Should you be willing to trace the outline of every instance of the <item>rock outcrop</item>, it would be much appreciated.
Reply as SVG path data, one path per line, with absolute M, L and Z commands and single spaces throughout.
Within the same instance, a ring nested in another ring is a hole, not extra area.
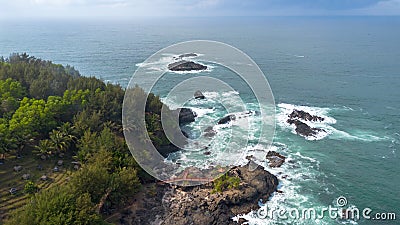
M 302 110 L 298 110 L 294 109 L 290 115 L 288 117 L 291 119 L 301 119 L 307 121 L 311 121 L 315 122 L 320 121 L 318 122 L 324 121 L 324 118 L 322 117 L 312 115 L 309 113 Z
M 243 112 L 239 112 L 234 114 L 230 114 L 220 119 L 217 123 L 218 124 L 226 124 L 233 120 L 247 118 L 251 116 L 259 116 L 260 114 L 260 112 L 258 111 L 245 111 Z
M 296 129 L 295 130 L 297 134 L 307 137 L 314 136 L 316 136 L 318 132 L 323 131 L 325 130 L 318 128 L 313 128 L 308 125 L 307 124 L 296 119 L 288 119 L 287 122 L 288 123 L 292 125 L 293 123 L 296 127 Z
M 325 118 L 313 115 L 309 113 L 302 110 L 300 110 L 294 109 L 288 116 L 288 120 L 286 121 L 288 124 L 295 125 L 295 129 L 296 133 L 302 136 L 307 137 L 316 137 L 319 131 L 320 132 L 326 132 L 326 131 L 320 128 L 314 128 L 302 121 L 319 122 L 321 122 L 325 120 Z
M 279 167 L 285 162 L 286 158 L 286 157 L 282 155 L 277 152 L 273 151 L 268 151 L 267 156 L 266 154 L 266 159 L 267 159 L 269 164 L 268 165 L 273 168 L 275 167 Z
M 194 94 L 194 98 L 197 99 L 205 99 L 205 97 L 202 92 L 198 90 L 198 92 L 197 90 Z
M 208 127 L 205 129 L 204 128 L 203 136 L 209 138 L 215 137 L 214 136 L 218 133 L 213 129 L 214 128 L 210 126 Z
M 229 115 L 227 116 L 226 116 L 222 118 L 218 121 L 218 124 L 226 124 L 230 122 L 231 121 L 236 119 L 236 116 L 234 115 Z
M 188 57 L 197 57 L 198 55 L 194 53 L 184 53 L 186 54 L 182 54 L 174 58 L 176 59 L 180 59 Z
M 157 151 L 165 158 L 167 158 L 170 153 L 176 152 L 180 150 L 182 150 L 173 144 L 167 144 L 169 145 L 165 145 L 157 146 Z
M 179 112 L 179 123 L 182 124 L 190 123 L 195 121 L 195 117 L 197 117 L 197 115 L 194 111 L 189 108 L 181 108 L 177 109 Z
M 277 190 L 278 180 L 275 176 L 266 171 L 260 167 L 253 171 L 248 170 L 248 165 L 245 166 L 232 168 L 229 172 L 229 176 L 234 176 L 239 177 L 241 181 L 238 188 L 225 190 L 221 193 L 212 193 L 213 188 L 211 184 L 192 187 L 177 187 L 169 185 L 157 185 L 153 198 L 146 197 L 146 202 L 143 208 L 134 212 L 128 212 L 122 215 L 121 224 L 141 224 L 174 225 L 184 225 L 188 224 L 199 225 L 217 225 L 224 224 L 228 225 L 239 224 L 230 219 L 236 215 L 247 213 L 258 208 L 257 202 L 261 199 L 267 199 L 271 194 Z
M 189 71 L 206 70 L 207 68 L 207 66 L 194 62 L 190 61 L 182 60 L 181 61 L 175 62 L 168 65 L 168 69 L 172 71 Z

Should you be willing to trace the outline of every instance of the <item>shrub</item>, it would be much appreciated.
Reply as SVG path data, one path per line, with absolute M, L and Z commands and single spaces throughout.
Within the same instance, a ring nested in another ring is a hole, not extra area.
M 28 181 L 25 185 L 24 190 L 24 192 L 30 194 L 34 194 L 36 191 L 37 193 L 38 187 L 34 182 L 31 181 Z
M 213 184 L 214 186 L 212 192 L 213 193 L 219 192 L 220 193 L 226 190 L 237 188 L 238 188 L 240 183 L 240 179 L 239 177 L 231 176 L 230 177 L 227 173 L 222 176 L 215 180 L 214 180 Z

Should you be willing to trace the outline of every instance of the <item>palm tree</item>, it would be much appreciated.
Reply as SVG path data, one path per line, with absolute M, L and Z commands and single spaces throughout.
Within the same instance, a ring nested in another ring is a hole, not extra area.
M 54 152 L 52 152 L 54 149 L 53 143 L 50 140 L 46 139 L 44 140 L 40 140 L 39 143 L 35 148 L 39 153 L 39 154 L 44 156 L 49 155 L 50 155 Z
M 67 150 L 69 146 L 70 142 L 70 141 L 61 131 L 57 130 L 53 130 L 50 134 L 50 139 L 54 147 L 57 152 L 62 152 Z
M 67 141 L 71 142 L 75 142 L 77 138 L 76 137 L 76 132 L 75 127 L 70 124 L 72 123 L 67 122 L 62 125 L 63 126 L 58 127 L 59 132 L 60 131 Z
M 75 132 L 75 127 L 70 124 L 72 123 L 66 122 L 55 130 L 51 131 L 49 135 L 50 140 L 56 151 L 59 152 L 67 151 L 70 146 L 71 148 L 71 144 L 75 143 L 77 138 L 76 139 Z

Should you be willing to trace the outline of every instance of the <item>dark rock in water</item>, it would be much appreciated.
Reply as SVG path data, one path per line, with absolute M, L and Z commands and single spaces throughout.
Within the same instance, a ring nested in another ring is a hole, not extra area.
M 228 115 L 220 119 L 217 123 L 218 124 L 226 124 L 230 122 L 231 121 L 238 119 L 247 118 L 251 116 L 255 116 L 260 115 L 260 112 L 256 111 L 243 111 L 245 112 L 241 112 L 233 114 Z
M 189 108 L 179 108 L 179 122 L 180 124 L 184 124 L 188 123 L 193 122 L 195 121 L 195 117 L 197 117 L 197 115 L 194 111 Z
M 209 151 L 207 151 L 202 154 L 206 155 L 210 155 L 212 153 Z
M 231 121 L 236 119 L 236 116 L 234 115 L 229 115 L 224 117 L 218 121 L 218 124 L 226 124 L 230 122 Z
M 252 155 L 248 155 L 250 156 L 246 156 L 245 158 L 250 161 L 254 161 L 256 158 Z
M 182 60 L 184 58 L 193 57 L 197 57 L 198 55 L 194 53 L 186 53 L 184 54 L 183 54 L 173 57 L 173 59 L 178 60 Z
M 216 135 L 216 131 L 212 129 L 214 128 L 210 126 L 208 127 L 204 130 L 203 136 L 206 137 L 212 137 Z
M 158 152 L 164 157 L 168 157 L 169 154 L 177 151 L 182 150 L 177 146 L 183 146 L 188 143 L 187 142 L 187 138 L 189 138 L 189 134 L 187 133 L 181 128 L 180 131 L 182 132 L 173 132 L 174 142 L 177 145 L 171 144 L 166 144 L 165 142 L 161 143 L 161 145 L 155 142 L 153 142 Z M 167 113 L 172 118 L 178 118 L 179 125 L 185 124 L 188 123 L 195 121 L 195 117 L 197 116 L 195 112 L 188 108 L 178 108 L 177 110 L 173 110 Z M 162 130 L 157 130 L 152 133 L 157 137 L 162 138 L 167 138 L 165 132 L 164 134 L 164 130 L 160 129 Z
M 194 94 L 194 98 L 197 99 L 205 99 L 205 97 L 202 92 L 198 90 L 198 92 L 197 90 Z
M 188 133 L 182 130 L 181 131 L 184 137 L 189 138 L 190 137 Z
M 212 193 L 213 188 L 209 185 L 205 185 L 189 187 L 173 187 L 169 185 L 165 185 L 162 194 L 157 191 L 155 199 L 146 200 L 150 206 L 145 208 L 140 212 L 137 211 L 130 216 L 136 221 L 141 223 L 134 224 L 153 224 L 154 220 L 162 221 L 162 225 L 184 225 L 191 224 L 195 225 L 214 224 L 219 224 L 230 225 L 237 224 L 231 218 L 239 214 L 243 214 L 248 213 L 259 208 L 257 202 L 261 199 L 266 200 L 271 194 L 277 190 L 278 179 L 273 175 L 259 167 L 253 171 L 250 171 L 247 165 L 242 167 L 234 167 L 228 171 L 228 175 L 240 178 L 241 182 L 238 188 L 229 189 L 219 193 Z M 156 188 L 159 190 L 160 186 Z M 156 220 L 157 215 L 159 216 Z
M 197 54 L 193 53 L 185 53 L 187 54 L 182 54 L 178 56 L 178 58 L 193 57 L 197 57 Z
M 273 168 L 276 167 L 280 167 L 285 161 L 286 157 L 274 151 L 270 151 L 267 153 L 266 160 L 267 158 L 269 162 L 269 166 Z
M 324 117 L 314 116 L 307 112 L 300 110 L 298 110 L 294 109 L 292 113 L 288 116 L 291 119 L 302 119 L 306 121 L 313 121 L 315 122 L 320 121 L 318 122 L 324 121 Z
M 267 160 L 269 157 L 278 157 L 282 159 L 285 159 L 286 157 L 282 155 L 275 151 L 268 151 L 267 155 L 266 156 Z
M 207 68 L 207 66 L 197 63 L 190 61 L 181 60 L 181 61 L 169 64 L 168 67 L 169 70 L 174 71 L 191 71 L 202 70 L 206 70 Z
M 295 131 L 299 134 L 306 137 L 313 136 L 314 136 L 319 132 L 325 130 L 318 128 L 313 128 L 302 122 L 296 119 L 289 119 L 288 118 L 287 123 L 292 124 L 294 124 L 296 127 Z
M 162 145 L 157 147 L 157 151 L 164 157 L 168 157 L 169 154 L 180 150 L 181 149 L 176 146 L 172 144 L 168 144 L 170 145 Z
M 298 110 L 294 109 L 290 115 L 288 115 L 288 119 L 289 118 L 286 123 L 293 124 L 297 127 L 295 130 L 297 134 L 307 137 L 313 136 L 315 137 L 319 131 L 325 131 L 325 130 L 318 128 L 313 128 L 308 125 L 305 123 L 300 121 L 300 119 L 305 121 L 320 122 L 324 121 L 324 118 L 322 117 L 312 115 L 309 113 L 302 110 Z
M 209 132 L 213 131 L 213 127 L 212 126 L 208 126 L 205 130 L 204 128 L 204 132 Z

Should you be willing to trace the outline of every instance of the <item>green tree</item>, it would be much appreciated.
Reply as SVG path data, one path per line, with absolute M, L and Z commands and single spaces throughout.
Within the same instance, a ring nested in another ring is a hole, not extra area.
M 118 172 L 113 174 L 113 180 L 112 182 L 114 186 L 113 188 L 113 192 L 111 192 L 110 197 L 111 201 L 112 201 L 118 204 L 119 203 L 128 200 L 128 198 L 139 191 L 141 187 L 141 184 L 137 175 L 137 173 L 136 169 L 132 168 L 127 168 L 125 167 L 121 169 Z
M 103 124 L 102 117 L 101 113 L 97 111 L 92 112 L 86 109 L 80 112 L 79 112 L 74 116 L 73 123 L 79 133 L 81 134 L 85 131 L 90 129 L 92 131 L 101 131 L 102 125 Z
M 114 133 L 107 127 L 105 127 L 100 133 L 98 139 L 97 137 L 98 144 L 100 148 L 111 152 L 116 150 L 117 146 L 116 145 L 116 137 Z
M 58 129 L 61 133 L 62 135 L 68 143 L 70 149 L 73 147 L 75 147 L 77 140 L 77 131 L 75 127 L 69 122 L 65 122 L 67 123 L 63 123 Z
M 65 116 L 69 106 L 63 99 L 62 97 L 58 96 L 49 96 L 45 104 L 45 109 L 49 112 L 51 112 L 51 115 L 53 119 L 59 123 L 65 120 Z
M 12 80 L 14 79 L 9 78 L 5 80 L 0 80 L 0 116 L 2 116 L 11 117 L 11 116 L 19 106 L 19 102 L 23 97 L 27 95 L 24 87 L 17 81 Z
M 10 96 L 17 99 L 21 99 L 27 95 L 25 88 L 21 85 L 21 83 L 10 78 L 9 78 L 5 80 L 0 80 L 0 98 L 8 97 Z
M 66 106 L 63 116 L 63 121 L 71 121 L 76 113 L 82 111 L 87 103 L 90 92 L 87 88 L 86 90 L 67 90 L 65 91 L 63 96 L 63 100 Z
M 92 156 L 89 162 L 80 169 L 71 179 L 71 185 L 76 193 L 80 194 L 89 193 L 93 202 L 96 204 L 98 204 L 104 195 L 107 194 L 108 190 L 111 186 L 111 176 L 110 174 L 112 158 L 111 153 L 106 151 L 102 150 Z
M 87 130 L 86 130 L 82 136 L 78 141 L 78 142 L 77 146 L 79 150 L 77 156 L 78 160 L 82 162 L 86 162 L 92 155 L 94 152 L 99 150 L 99 146 L 97 140 L 97 133 L 94 132 L 94 133 L 89 130 L 91 129 Z
M 39 143 L 35 148 L 38 152 L 39 155 L 45 155 L 43 156 L 52 155 L 54 150 L 55 149 L 53 144 L 50 140 L 46 139 L 44 140 L 40 140 Z
M 30 99 L 25 97 L 21 102 L 19 107 L 13 115 L 9 123 L 9 129 L 17 135 L 23 139 L 26 137 L 30 137 L 38 135 L 39 133 L 44 134 L 55 127 L 56 127 L 57 123 L 54 119 L 53 114 L 46 105 L 46 102 L 43 100 Z
M 84 225 L 97 225 L 106 224 L 97 213 L 93 210 L 94 206 L 88 194 L 78 195 L 72 192 L 70 186 L 65 186 L 61 187 L 54 187 L 35 194 L 32 200 L 28 202 L 28 204 L 12 213 L 11 218 L 4 224 L 9 225 L 73 225 L 77 224 Z
M 53 130 L 50 134 L 50 140 L 55 149 L 58 153 L 67 151 L 70 145 L 71 139 L 60 131 L 58 130 Z
M 15 138 L 11 136 L 8 125 L 8 121 L 3 118 L 0 118 L 0 154 L 3 154 L 11 150 L 16 149 L 17 147 Z M 4 158 L 4 155 L 2 155 L 0 158 Z

